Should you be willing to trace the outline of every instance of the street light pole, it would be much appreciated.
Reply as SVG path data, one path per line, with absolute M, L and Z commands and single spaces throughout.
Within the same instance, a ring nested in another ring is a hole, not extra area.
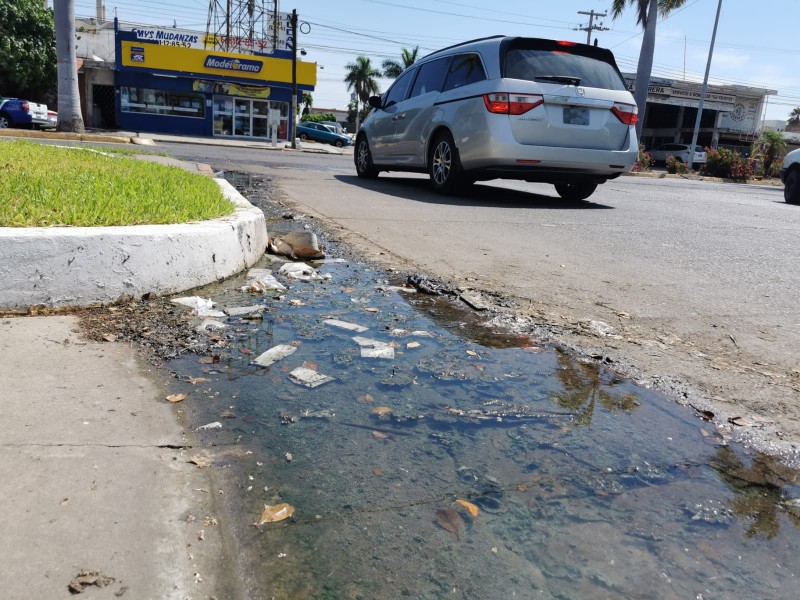
M 707 64 L 705 72 L 703 85 L 700 98 L 689 154 L 689 170 L 691 170 L 694 162 L 695 150 L 697 142 L 706 92 L 707 92 L 708 82 L 716 35 L 721 10 L 722 0 L 718 0 L 718 5 L 712 35 Z
M 291 107 L 292 123 L 291 146 L 294 150 L 297 148 L 296 140 L 297 108 L 297 48 L 298 44 L 297 33 L 297 10 L 293 9 L 291 17 L 292 41 L 292 100 Z

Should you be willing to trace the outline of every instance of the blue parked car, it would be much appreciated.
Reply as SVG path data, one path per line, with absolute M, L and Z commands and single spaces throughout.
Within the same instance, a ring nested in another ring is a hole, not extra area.
M 323 143 L 328 143 L 338 147 L 348 146 L 351 142 L 350 137 L 336 133 L 327 126 L 320 123 L 310 122 L 306 122 L 298 125 L 296 130 L 296 134 L 302 141 L 311 140 Z

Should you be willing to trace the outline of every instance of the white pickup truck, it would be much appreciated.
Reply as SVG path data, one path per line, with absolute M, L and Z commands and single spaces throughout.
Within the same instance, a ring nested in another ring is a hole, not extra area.
M 35 128 L 51 128 L 56 126 L 55 121 L 49 113 L 47 106 L 44 104 L 40 104 L 21 99 L 0 97 L 0 128 L 16 127 L 32 129 Z
M 800 204 L 800 148 L 788 153 L 784 160 L 780 174 L 782 180 L 785 185 L 784 196 L 786 202 L 792 204 Z

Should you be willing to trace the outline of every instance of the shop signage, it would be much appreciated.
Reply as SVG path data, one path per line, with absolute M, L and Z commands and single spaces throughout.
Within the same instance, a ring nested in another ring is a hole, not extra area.
M 650 85 L 648 88 L 648 95 L 667 96 L 678 99 L 692 100 L 699 102 L 701 94 L 699 89 L 680 87 L 674 87 L 666 85 Z M 705 102 L 714 102 L 720 104 L 735 104 L 736 100 L 736 96 L 711 92 L 707 92 L 705 96 Z M 634 92 L 636 87 L 632 82 L 627 85 L 629 91 Z
M 260 61 L 243 59 L 212 55 L 207 55 L 204 66 L 210 69 L 215 69 L 245 73 L 259 73 L 262 68 L 262 62 Z

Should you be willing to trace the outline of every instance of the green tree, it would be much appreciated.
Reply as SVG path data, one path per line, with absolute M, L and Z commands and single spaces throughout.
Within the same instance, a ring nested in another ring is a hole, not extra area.
M 313 99 L 312 95 L 308 92 L 303 92 L 302 97 L 302 102 L 304 106 L 302 113 L 304 116 L 310 114 L 311 109 L 313 105 Z
M 84 132 L 84 124 L 81 113 L 78 82 L 75 37 L 74 0 L 54 0 L 54 6 L 56 41 L 56 46 L 58 58 L 57 67 L 58 99 L 58 113 L 57 131 L 74 132 Z
M 644 32 L 637 69 L 634 95 L 639 113 L 639 119 L 636 125 L 637 136 L 640 140 L 644 122 L 648 90 L 652 69 L 655 48 L 656 26 L 659 15 L 665 16 L 671 11 L 683 5 L 687 0 L 612 0 L 611 12 L 614 19 L 618 18 L 628 5 L 635 5 L 637 9 L 637 22 L 642 25 Z
M 791 125 L 796 125 L 800 124 L 800 107 L 796 107 L 790 112 L 788 122 Z
M 44 7 L 42 0 L 0 0 L 0 95 L 18 97 L 41 102 L 50 100 L 56 89 L 56 55 L 53 11 Z
M 750 155 L 762 161 L 765 177 L 772 177 L 772 172 L 773 164 L 782 160 L 786 153 L 787 149 L 787 142 L 780 132 L 765 130 L 753 144 Z
M 419 46 L 417 46 L 412 50 L 402 48 L 400 62 L 393 59 L 387 59 L 382 62 L 383 75 L 384 77 L 394 79 L 398 77 L 402 72 L 404 70 L 414 64 L 418 58 Z
M 355 92 L 356 96 L 356 103 L 355 127 L 357 133 L 360 126 L 361 113 L 359 110 L 359 102 L 366 104 L 370 96 L 380 93 L 380 89 L 376 79 L 381 76 L 381 72 L 372 66 L 370 59 L 362 55 L 356 58 L 355 62 L 349 63 L 345 66 L 347 73 L 344 80 L 347 85 L 347 89 Z

